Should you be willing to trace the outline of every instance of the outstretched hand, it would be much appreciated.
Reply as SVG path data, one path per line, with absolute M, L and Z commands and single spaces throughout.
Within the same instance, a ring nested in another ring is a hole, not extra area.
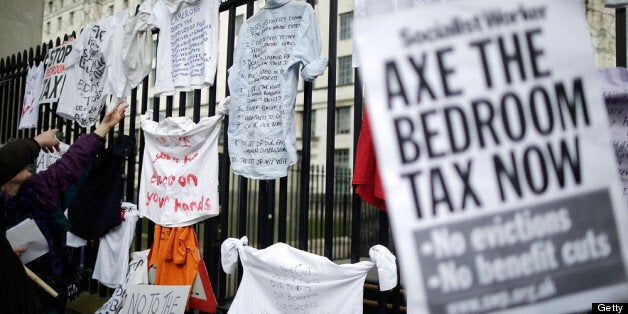
M 34 139 L 39 145 L 44 152 L 51 153 L 55 151 L 60 151 L 59 141 L 55 135 L 60 131 L 57 129 L 52 129 L 41 133 L 41 134 L 37 135 Z
M 128 104 L 120 105 L 124 102 L 121 100 L 116 103 L 116 105 L 108 112 L 107 112 L 103 119 L 102 118 L 101 124 L 105 124 L 110 128 L 116 125 L 120 121 L 124 118 L 126 109 L 129 105 Z
M 106 113 L 103 119 L 94 132 L 102 137 L 105 137 L 106 133 L 113 127 L 119 123 L 125 116 L 125 111 L 127 107 L 128 109 L 129 104 L 123 104 L 122 106 L 123 101 L 121 100 L 116 103 L 116 104 L 110 111 Z

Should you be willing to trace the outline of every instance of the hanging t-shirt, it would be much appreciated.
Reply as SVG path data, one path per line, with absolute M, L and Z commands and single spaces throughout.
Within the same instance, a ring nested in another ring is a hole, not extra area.
M 36 66 L 34 65 L 29 67 L 25 83 L 25 87 L 22 108 L 18 129 L 22 129 L 35 128 L 37 125 L 39 109 L 39 105 L 38 101 L 40 94 L 43 81 L 44 67 L 44 63 L 42 62 Z
M 149 23 L 160 29 L 158 39 L 156 73 L 154 89 L 155 95 L 172 95 L 177 91 L 189 91 L 202 88 L 214 84 L 218 53 L 218 37 L 220 0 L 158 0 L 154 7 L 153 15 Z
M 385 196 L 382 182 L 379 174 L 372 135 L 368 117 L 365 110 L 356 150 L 356 158 L 353 176 L 352 180 L 352 184 L 355 188 L 355 192 L 359 195 L 362 200 L 382 210 L 386 211 Z
M 124 71 L 123 57 L 121 53 L 124 41 L 125 27 L 129 20 L 129 13 L 126 9 L 116 14 L 121 21 L 113 21 L 109 31 L 112 34 L 108 44 L 104 45 L 102 50 L 105 63 L 107 67 L 106 85 L 104 89 L 106 92 L 113 95 L 112 103 L 116 103 L 118 99 L 126 100 L 127 96 L 129 96 L 131 91 L 131 87 Z
M 152 111 L 148 111 L 141 119 L 141 124 L 145 137 L 145 146 L 140 183 L 139 202 L 138 206 L 141 214 L 157 224 L 168 227 L 187 226 L 219 214 L 218 195 L 218 139 L 223 118 L 226 111 L 223 106 L 218 105 L 216 116 L 204 117 L 197 123 L 186 117 L 169 117 L 160 122 L 155 122 L 151 120 Z
M 243 269 L 243 276 L 233 301 L 230 306 L 229 313 L 362 313 L 364 284 L 368 271 L 377 265 L 380 290 L 384 291 L 394 288 L 397 284 L 397 269 L 395 256 L 383 245 L 375 245 L 368 251 L 372 261 L 363 261 L 353 264 L 336 264 L 327 258 L 294 248 L 284 243 L 277 243 L 263 250 L 258 250 L 247 246 L 248 239 L 244 236 L 241 240 L 230 237 L 221 244 L 221 261 L 223 270 L 229 274 L 236 269 L 239 254 Z
M 129 20 L 125 26 L 122 47 L 120 52 L 123 60 L 123 67 L 124 75 L 127 80 L 127 87 L 134 88 L 149 74 L 152 64 L 154 47 L 152 37 L 152 30 L 148 22 L 153 10 L 151 0 L 146 0 L 140 6 L 137 13 Z
M 171 228 L 155 225 L 154 232 L 154 240 L 149 257 L 148 266 L 157 264 L 154 285 L 192 285 L 198 272 L 199 250 L 193 226 Z
M 58 47 L 51 48 L 47 53 L 43 63 L 45 64 L 46 68 L 44 73 L 44 77 L 38 102 L 41 103 L 45 103 L 54 102 L 58 100 L 65 85 L 66 75 L 66 69 L 69 63 L 71 55 L 76 53 L 74 48 L 73 37 L 71 42 L 69 41 Z
M 106 286 L 112 288 L 116 288 L 122 285 L 127 274 L 127 270 L 129 257 L 129 250 L 133 239 L 136 223 L 139 217 L 139 213 L 135 204 L 124 202 L 120 206 L 124 213 L 124 219 L 121 224 L 113 228 L 106 234 L 100 238 L 97 257 L 92 275 L 92 279 L 97 280 Z
M 233 66 L 229 70 L 228 82 L 231 98 L 228 148 L 233 172 L 252 179 L 273 179 L 287 175 L 289 167 L 297 161 L 294 105 L 297 91 L 299 68 L 303 63 L 301 75 L 306 81 L 311 81 L 323 73 L 327 65 L 327 59 L 320 54 L 321 48 L 320 34 L 316 16 L 312 7 L 307 3 L 285 0 L 269 0 L 260 11 L 244 22 L 241 28 L 235 49 Z
M 66 86 L 61 93 L 57 110 L 57 115 L 75 121 L 82 127 L 91 127 L 99 118 L 100 113 L 104 106 L 105 98 L 109 91 L 105 88 L 107 81 L 108 69 L 105 61 L 104 52 L 112 36 L 123 36 L 123 27 L 129 17 L 128 10 L 124 10 L 113 15 L 84 27 L 75 43 L 76 53 L 71 53 L 66 72 Z

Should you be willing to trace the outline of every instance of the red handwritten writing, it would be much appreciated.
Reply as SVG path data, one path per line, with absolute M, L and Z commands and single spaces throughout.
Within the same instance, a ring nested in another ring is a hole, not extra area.
M 174 210 L 175 212 L 182 211 L 195 211 L 193 210 L 200 211 L 207 210 L 207 211 L 211 209 L 210 201 L 209 197 L 202 196 L 200 200 L 196 201 L 184 202 L 186 201 L 181 201 L 177 198 L 175 198 L 175 203 Z
M 35 99 L 31 100 L 31 104 L 29 105 L 26 104 L 27 99 L 25 97 L 24 102 L 24 106 L 21 113 L 21 117 L 24 117 L 24 115 L 32 113 L 32 112 L 34 108 L 32 105 Z
M 153 203 L 158 204 L 159 208 L 163 208 L 164 205 L 170 201 L 170 197 L 168 196 L 161 196 L 156 193 L 152 192 L 148 192 L 147 194 L 147 198 L 146 205 L 147 206 L 151 205 L 151 202 L 155 202 Z
M 181 145 L 182 145 L 186 147 L 191 147 L 189 139 L 186 137 L 180 137 L 176 139 L 180 146 Z
M 154 163 L 158 161 L 159 159 L 170 160 L 176 162 L 174 163 L 178 163 L 179 161 L 179 159 L 162 152 L 158 152 L 160 153 L 156 154 L 155 159 L 153 162 Z
M 166 176 L 159 175 L 153 172 L 150 182 L 152 184 L 170 186 L 174 185 L 176 183 L 183 187 L 187 185 L 191 185 L 198 186 L 198 180 L 196 175 L 191 173 L 184 175 L 177 176 L 171 175 L 164 175 Z
M 161 159 L 176 162 L 174 163 L 179 163 L 180 159 L 162 152 L 158 152 L 160 153 L 157 153 L 153 162 L 151 163 L 154 163 Z M 198 153 L 193 154 L 195 155 L 189 156 L 187 155 L 183 157 L 183 160 L 184 164 L 191 162 L 196 159 L 197 156 L 198 158 Z
M 186 156 L 188 155 L 184 156 L 184 164 L 188 164 L 186 163 L 193 161 L 198 155 L 198 153 L 195 153 L 192 157 Z

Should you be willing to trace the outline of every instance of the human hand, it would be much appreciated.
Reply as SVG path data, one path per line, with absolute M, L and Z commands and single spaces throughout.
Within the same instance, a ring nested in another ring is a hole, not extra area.
M 55 135 L 60 130 L 56 129 L 52 129 L 41 133 L 41 134 L 37 135 L 34 139 L 39 145 L 44 152 L 51 153 L 55 151 L 60 151 L 59 142 Z
M 22 247 L 16 247 L 18 248 L 14 248 L 13 250 L 16 255 L 21 258 L 22 253 L 26 251 L 26 248 Z
M 120 105 L 124 102 L 121 100 L 116 103 L 116 105 L 110 111 L 106 113 L 100 124 L 99 124 L 94 132 L 95 133 L 102 137 L 105 137 L 107 133 L 110 129 L 116 125 L 124 118 L 126 109 L 129 105 L 128 104 Z

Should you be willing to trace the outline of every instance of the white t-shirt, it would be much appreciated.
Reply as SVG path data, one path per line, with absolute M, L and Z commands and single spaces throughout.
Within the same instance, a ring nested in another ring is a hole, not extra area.
M 87 25 L 82 31 L 75 43 L 74 50 L 69 56 L 70 60 L 66 69 L 66 83 L 58 103 L 57 114 L 62 117 L 76 121 L 81 127 L 91 127 L 99 118 L 100 113 L 104 106 L 105 99 L 110 91 L 106 88 L 108 69 L 104 54 L 112 37 L 123 36 L 123 27 L 129 17 L 127 9 L 92 24 Z
M 38 100 L 40 95 L 44 72 L 44 63 L 42 62 L 38 65 L 29 67 L 25 83 L 25 88 L 20 121 L 18 129 L 24 129 L 33 128 L 37 126 L 39 106 Z
M 139 217 L 139 213 L 135 204 L 124 202 L 120 206 L 125 211 L 124 219 L 121 224 L 111 229 L 107 234 L 100 238 L 98 252 L 92 276 L 92 278 L 111 288 L 117 288 L 123 284 L 127 274 L 129 257 L 129 250 L 133 239 L 136 223 Z
M 167 227 L 178 227 L 187 226 L 219 214 L 218 195 L 218 139 L 225 112 L 224 108 L 217 106 L 218 115 L 201 118 L 199 122 L 195 123 L 187 117 L 169 117 L 160 122 L 151 121 L 152 112 L 148 111 L 141 117 L 141 126 L 145 136 L 145 145 L 142 169 L 140 181 L 139 204 L 140 213 L 157 224 Z
M 103 55 L 107 68 L 106 85 L 104 89 L 108 94 L 112 94 L 114 97 L 112 102 L 115 103 L 117 99 L 126 99 L 130 94 L 132 88 L 126 75 L 124 69 L 123 57 L 121 53 L 124 41 L 125 27 L 128 23 L 130 19 L 128 9 L 125 9 L 115 15 L 117 20 L 112 22 L 109 32 L 112 34 L 109 41 L 110 42 L 103 46 Z
M 156 76 L 154 88 L 155 95 L 172 95 L 177 91 L 189 91 L 209 86 L 214 82 L 218 53 L 218 33 L 220 0 L 158 0 L 154 7 L 154 11 L 149 23 L 159 28 L 157 53 Z
M 370 269 L 377 266 L 379 279 L 380 291 L 389 290 L 397 285 L 396 257 L 385 247 L 380 245 L 374 246 L 368 251 L 372 261 L 362 261 L 357 263 L 337 265 L 327 258 L 294 248 L 284 243 L 277 243 L 261 251 L 247 246 L 248 239 L 245 237 L 241 239 L 229 238 L 221 244 L 221 261 L 223 269 L 226 273 L 232 273 L 236 268 L 239 254 L 243 269 L 243 276 L 233 301 L 230 306 L 228 313 L 362 313 L 363 305 L 363 289 L 366 276 Z
M 321 53 L 321 39 L 316 16 L 312 7 L 308 3 L 284 0 L 268 0 L 264 8 L 244 22 L 240 30 L 234 53 L 234 64 L 229 70 L 228 80 L 231 100 L 228 145 L 231 164 L 234 173 L 253 179 L 273 179 L 287 175 L 289 167 L 297 162 L 294 103 L 296 99 L 299 69 L 302 64 L 301 77 L 310 82 L 323 73 L 327 65 L 327 60 Z
M 124 36 L 121 51 L 120 53 L 122 57 L 124 66 L 123 67 L 124 75 L 127 80 L 127 87 L 134 88 L 149 74 L 152 64 L 154 47 L 152 37 L 152 30 L 148 22 L 153 10 L 151 0 L 146 0 L 141 4 L 137 13 L 126 24 L 124 30 Z

